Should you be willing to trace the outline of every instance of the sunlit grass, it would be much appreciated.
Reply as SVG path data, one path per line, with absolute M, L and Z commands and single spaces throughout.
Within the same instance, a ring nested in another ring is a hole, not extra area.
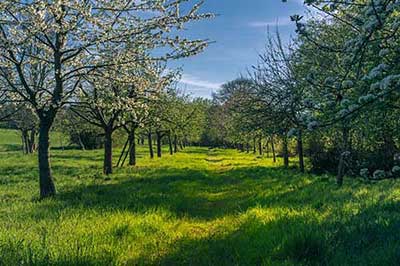
M 38 201 L 38 176 L 36 168 L 36 155 L 23 156 L 19 151 L 0 152 L 0 265 L 357 265 L 395 265 L 400 258 L 400 241 L 397 234 L 400 223 L 399 207 L 400 193 L 399 186 L 396 180 L 389 180 L 375 184 L 347 179 L 345 185 L 339 189 L 335 186 L 334 179 L 328 176 L 315 176 L 281 168 L 281 161 L 275 164 L 269 159 L 231 150 L 213 150 L 205 148 L 189 148 L 171 157 L 166 151 L 162 159 L 149 160 L 146 147 L 139 147 L 138 166 L 115 169 L 115 173 L 108 178 L 101 174 L 102 151 L 52 150 L 52 162 L 58 193 L 57 198 Z M 118 149 L 114 152 L 117 160 Z

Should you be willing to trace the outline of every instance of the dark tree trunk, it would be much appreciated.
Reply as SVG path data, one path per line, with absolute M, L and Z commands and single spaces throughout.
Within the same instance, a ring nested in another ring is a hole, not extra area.
M 302 130 L 299 130 L 298 134 L 297 143 L 298 149 L 299 163 L 299 167 L 301 172 L 304 173 L 305 169 L 304 162 L 304 154 L 303 143 L 302 134 Z
M 152 142 L 152 135 L 150 131 L 148 134 L 148 142 L 149 148 L 150 158 L 152 159 L 154 158 L 154 154 Z
M 40 188 L 40 198 L 44 198 L 54 196 L 56 193 L 56 191 L 51 171 L 50 159 L 49 154 L 50 143 L 49 138 L 49 133 L 51 126 L 51 122 L 44 118 L 40 120 L 39 138 L 38 157 L 39 164 Z
M 187 148 L 185 147 L 189 144 L 188 143 L 186 136 L 185 135 L 183 142 L 183 148 Z
M 178 142 L 176 133 L 174 136 L 174 153 L 177 153 L 178 149 L 178 143 L 176 142 Z
M 182 141 L 179 141 L 179 145 L 181 150 L 183 150 L 184 149 Z
M 169 151 L 170 155 L 173 155 L 174 152 L 173 149 L 171 137 L 171 133 L 168 133 L 168 137 Z
M 239 147 L 241 152 L 244 152 L 244 146 L 241 142 L 239 145 Z
M 256 138 L 254 138 L 253 141 L 253 153 L 256 154 Z
M 247 141 L 246 146 L 246 153 L 249 153 L 250 151 L 250 145 Z
M 21 129 L 21 133 L 22 149 L 24 154 L 28 154 L 29 152 L 28 135 L 28 131 L 24 129 Z
M 162 136 L 161 132 L 157 131 L 156 134 L 157 153 L 157 157 L 160 158 L 162 157 Z
M 103 173 L 107 175 L 112 174 L 112 135 L 113 131 L 112 128 L 105 128 L 105 134 L 104 153 L 104 158 L 103 169 Z
M 287 168 L 289 167 L 289 157 L 288 144 L 288 140 L 286 134 L 285 135 L 283 138 L 283 151 L 284 163 L 284 167 Z
M 271 149 L 273 157 L 273 162 L 276 163 L 276 155 L 274 143 L 274 139 L 272 135 L 271 138 Z
M 349 129 L 345 126 L 344 125 L 342 132 L 342 147 L 340 156 L 339 160 L 338 169 L 336 180 L 336 182 L 338 186 L 342 186 L 343 182 L 343 179 L 345 171 L 345 160 L 347 155 L 348 149 L 348 141 Z
M 136 129 L 134 128 L 130 131 L 129 138 L 129 165 L 131 166 L 135 166 L 136 164 L 136 143 L 135 136 L 136 138 L 135 132 L 136 134 Z
M 35 152 L 36 148 L 35 139 L 36 134 L 36 130 L 34 129 L 32 129 L 30 133 L 29 143 L 30 153 L 31 153 Z
M 262 139 L 260 138 L 258 142 L 259 150 L 259 155 L 263 155 L 262 143 Z

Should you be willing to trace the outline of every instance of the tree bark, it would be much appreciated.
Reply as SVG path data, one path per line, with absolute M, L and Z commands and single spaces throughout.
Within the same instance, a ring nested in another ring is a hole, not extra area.
M 157 131 L 156 134 L 157 153 L 157 157 L 160 158 L 162 157 L 162 145 L 161 140 L 162 142 L 162 136 L 161 132 Z
M 176 142 L 178 142 L 176 133 L 174 136 L 174 153 L 177 153 L 178 149 L 178 143 Z
M 183 150 L 184 149 L 182 141 L 179 141 L 179 145 L 181 150 Z
M 260 138 L 258 142 L 259 150 L 259 155 L 263 155 L 262 144 L 262 139 Z
M 254 138 L 253 141 L 253 153 L 256 154 L 256 138 Z
M 173 151 L 174 153 L 173 149 L 171 137 L 171 133 L 169 132 L 167 136 L 168 136 L 169 151 L 170 155 L 173 155 Z
M 30 133 L 29 141 L 30 153 L 34 153 L 36 149 L 35 144 L 36 146 L 35 142 L 36 130 L 34 129 L 32 129 Z
M 103 173 L 107 175 L 112 174 L 113 169 L 112 168 L 112 136 L 113 130 L 110 128 L 105 128 L 105 139 L 104 152 L 104 156 Z
M 299 163 L 299 167 L 301 172 L 304 173 L 305 169 L 304 164 L 304 154 L 303 143 L 302 134 L 302 130 L 299 130 L 298 134 L 297 143 L 298 149 Z
M 49 138 L 49 132 L 51 127 L 51 123 L 46 118 L 42 118 L 40 121 L 39 137 L 38 158 L 39 164 L 40 198 L 45 198 L 53 196 L 56 194 L 56 191 L 51 171 L 51 167 L 50 163 L 49 152 L 50 143 Z
M 129 165 L 131 166 L 135 166 L 136 164 L 136 143 L 135 136 L 136 138 L 135 132 L 136 134 L 136 130 L 137 129 L 133 128 L 130 133 L 129 136 Z
M 274 143 L 274 139 L 272 135 L 270 139 L 271 143 L 271 149 L 273 157 L 273 162 L 276 163 L 276 153 Z
M 23 129 L 21 129 L 21 135 L 22 145 L 22 149 L 24 154 L 28 154 L 29 152 L 28 135 L 28 134 L 27 130 Z
M 288 144 L 288 140 L 286 134 L 285 135 L 283 138 L 283 151 L 284 163 L 284 167 L 287 168 L 289 167 L 289 157 Z
M 338 186 L 342 186 L 343 182 L 345 164 L 345 160 L 347 155 L 346 153 L 348 152 L 348 140 L 349 130 L 345 125 L 342 130 L 342 148 L 339 160 L 337 176 L 336 178 L 336 182 Z
M 244 152 L 244 145 L 241 143 L 239 144 L 240 152 Z
M 148 134 L 148 142 L 149 148 L 150 158 L 152 159 L 154 158 L 154 154 L 152 142 L 152 135 L 150 131 Z

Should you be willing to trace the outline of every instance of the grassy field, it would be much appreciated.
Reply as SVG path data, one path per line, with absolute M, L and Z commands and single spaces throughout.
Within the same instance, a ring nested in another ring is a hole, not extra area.
M 52 164 L 58 192 L 57 198 L 38 201 L 38 175 L 36 171 L 36 156 L 24 156 L 13 148 L 20 139 L 1 130 L 0 143 L 0 265 L 246 265 L 397 265 L 400 260 L 400 214 L 399 210 L 400 187 L 397 181 L 389 180 L 375 184 L 354 180 L 347 180 L 342 188 L 338 189 L 330 176 L 300 175 L 294 171 L 281 169 L 279 162 L 275 166 L 269 159 L 241 153 L 231 150 L 219 150 L 203 148 L 190 148 L 173 156 L 166 155 L 161 159 L 149 160 L 144 146 L 139 149 L 138 167 L 117 169 L 109 179 L 101 174 L 102 151 L 53 150 Z

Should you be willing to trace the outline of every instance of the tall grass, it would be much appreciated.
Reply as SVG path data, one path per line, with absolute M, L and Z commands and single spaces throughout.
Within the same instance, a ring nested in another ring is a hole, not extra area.
M 38 175 L 36 169 L 36 156 L 24 156 L 18 151 L 0 152 L 0 265 L 224 265 L 397 265 L 400 258 L 400 239 L 397 234 L 400 223 L 399 211 L 400 187 L 396 179 L 373 184 L 348 179 L 342 188 L 337 188 L 330 176 L 315 176 L 282 169 L 281 162 L 275 164 L 269 159 L 229 150 L 213 150 L 205 148 L 189 148 L 173 156 L 167 154 L 161 159 L 149 160 L 146 147 L 139 147 L 138 167 L 117 169 L 109 179 L 101 174 L 102 151 L 53 150 L 52 162 L 58 193 L 56 198 L 38 201 Z

